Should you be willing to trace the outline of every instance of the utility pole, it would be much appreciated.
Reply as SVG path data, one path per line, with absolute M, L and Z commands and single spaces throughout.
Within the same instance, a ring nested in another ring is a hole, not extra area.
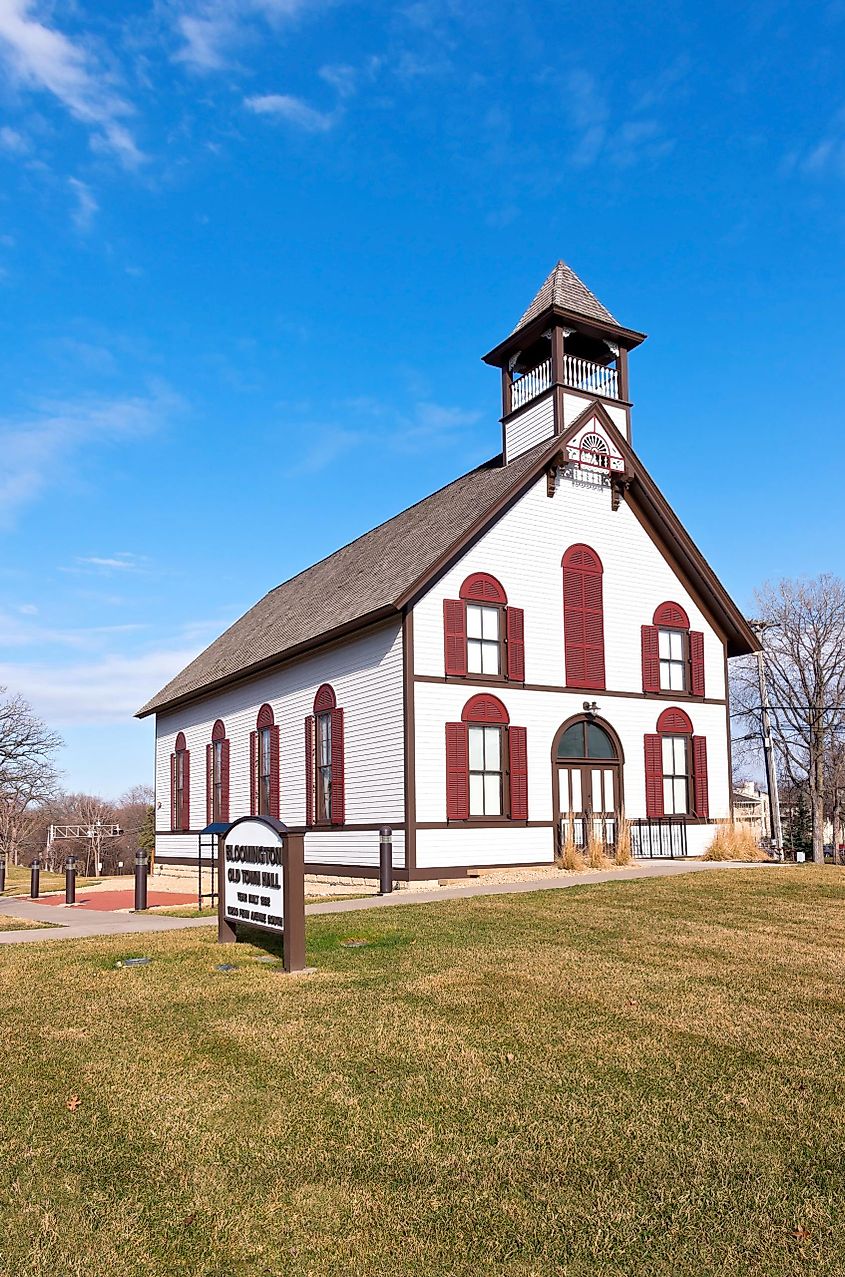
M 770 711 L 765 668 L 765 657 L 762 645 L 762 634 L 766 626 L 766 622 L 750 622 L 752 627 L 761 637 L 761 646 L 756 655 L 757 660 L 763 746 L 769 801 L 770 831 L 774 854 L 778 860 L 783 860 L 784 856 L 782 828 L 778 787 L 770 720 Z

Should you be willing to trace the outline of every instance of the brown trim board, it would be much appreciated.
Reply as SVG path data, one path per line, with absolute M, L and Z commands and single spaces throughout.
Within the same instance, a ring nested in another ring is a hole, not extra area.
M 403 638 L 403 710 L 404 758 L 405 841 L 405 855 L 406 867 L 412 870 L 415 865 L 416 847 L 416 771 L 415 730 L 414 644 L 413 611 L 408 607 L 403 614 L 402 632 Z

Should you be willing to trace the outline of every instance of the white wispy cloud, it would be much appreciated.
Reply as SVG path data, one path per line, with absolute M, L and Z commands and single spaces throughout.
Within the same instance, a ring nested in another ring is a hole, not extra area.
M 55 27 L 38 18 L 36 0 L 0 0 L 0 54 L 10 74 L 19 85 L 29 90 L 49 93 L 76 119 L 91 130 L 91 142 L 95 149 L 112 153 L 127 167 L 136 167 L 144 158 L 125 122 L 134 112 L 131 103 L 115 89 L 110 75 L 99 63 L 92 51 L 80 42 L 74 42 Z
M 302 99 L 292 95 L 282 94 L 269 94 L 249 97 L 245 99 L 245 107 L 257 114 L 283 120 L 307 132 L 315 133 L 327 131 L 334 127 L 339 117 L 337 111 L 327 112 L 321 111 L 311 106 Z
M 71 216 L 76 229 L 82 233 L 87 232 L 91 227 L 95 216 L 99 208 L 98 203 L 89 186 L 84 182 L 75 178 L 69 178 L 68 182 L 75 199 L 75 204 Z
M 26 697 L 45 720 L 55 727 L 126 722 L 157 691 L 203 649 L 195 646 L 174 647 L 132 655 L 108 654 L 100 659 L 60 665 L 49 662 L 5 662 L 0 664 L 0 684 L 14 688 Z
M 151 433 L 185 408 L 183 400 L 165 384 L 156 384 L 147 394 L 121 397 L 93 397 L 65 402 L 43 401 L 27 416 L 0 419 L 0 452 L 4 459 L 0 471 L 0 525 L 10 525 L 24 508 L 61 480 L 64 468 L 73 457 L 81 465 L 78 454 L 87 447 L 115 444 Z
M 464 438 L 466 434 L 481 418 L 481 411 L 440 404 L 421 399 L 408 411 L 398 411 L 388 404 L 368 397 L 345 401 L 337 407 L 337 412 L 349 423 L 342 427 L 322 423 L 316 420 L 300 421 L 291 433 L 309 439 L 308 446 L 289 468 L 289 474 L 313 474 L 324 470 L 355 449 L 364 445 L 402 454 L 416 454 L 434 447 L 444 447 Z
M 64 573 L 108 575 L 118 574 L 135 574 L 148 572 L 150 562 L 147 556 L 139 555 L 129 552 L 116 552 L 110 555 L 77 556 L 72 565 L 60 567 Z
M 564 98 L 567 124 L 573 140 L 569 158 L 573 167 L 587 169 L 601 160 L 619 169 L 631 168 L 640 163 L 659 160 L 674 148 L 674 140 L 666 134 L 662 121 L 654 115 L 641 114 L 648 107 L 654 107 L 657 99 L 653 96 L 640 96 L 629 111 L 613 110 L 603 88 L 591 72 L 579 68 L 570 72 L 564 79 Z M 661 90 L 661 97 L 670 90 Z
M 13 153 L 22 154 L 28 149 L 28 144 L 24 136 L 18 131 L 8 126 L 4 126 L 0 128 L 0 149 Z
M 175 16 L 175 25 L 181 41 L 174 57 L 198 73 L 218 71 L 230 65 L 239 46 L 247 39 L 250 25 L 257 19 L 276 28 L 306 13 L 324 7 L 330 0 L 201 0 L 201 2 L 178 6 Z

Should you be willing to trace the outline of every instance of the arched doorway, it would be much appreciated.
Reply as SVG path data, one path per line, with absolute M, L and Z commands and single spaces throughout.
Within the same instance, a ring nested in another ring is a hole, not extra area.
M 623 808 L 622 776 L 623 754 L 618 738 L 609 725 L 587 716 L 579 716 L 564 723 L 555 737 L 552 752 L 554 802 L 558 825 L 564 837 L 571 818 L 576 846 L 585 847 L 591 827 L 595 837 L 609 847 L 615 846 L 620 812 Z

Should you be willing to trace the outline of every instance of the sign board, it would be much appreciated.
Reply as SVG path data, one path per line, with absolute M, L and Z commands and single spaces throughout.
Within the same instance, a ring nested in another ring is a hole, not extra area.
M 235 942 L 242 927 L 282 937 L 285 969 L 291 971 L 305 969 L 304 917 L 304 836 L 290 832 L 284 824 L 270 817 L 243 817 L 230 825 L 219 841 L 219 873 L 218 942 Z
M 236 822 L 223 841 L 223 861 L 220 883 L 224 919 L 230 923 L 244 923 L 279 933 L 284 931 L 284 899 L 283 886 L 285 835 L 259 819 L 249 819 Z

